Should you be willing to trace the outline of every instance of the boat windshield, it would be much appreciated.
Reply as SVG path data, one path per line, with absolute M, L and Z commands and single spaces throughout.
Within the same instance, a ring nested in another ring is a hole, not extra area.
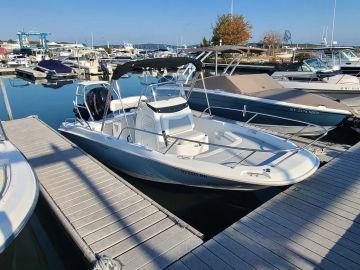
M 329 67 L 322 61 L 319 59 L 315 58 L 313 59 L 309 59 L 304 61 L 304 63 L 301 68 L 304 70 L 302 71 L 310 71 L 314 72 L 323 71 L 329 69 Z
M 177 97 L 182 97 L 186 99 L 185 93 L 182 87 L 174 86 L 168 86 L 170 85 L 163 86 L 160 84 L 158 85 L 152 85 L 146 89 L 144 94 L 147 98 L 148 101 L 155 101 L 166 100 Z
M 344 53 L 343 54 L 348 58 L 358 58 L 359 56 L 352 50 L 346 50 L 342 52 Z

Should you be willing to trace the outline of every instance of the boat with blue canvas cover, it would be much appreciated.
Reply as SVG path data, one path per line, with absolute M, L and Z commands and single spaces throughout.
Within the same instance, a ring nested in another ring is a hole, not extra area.
M 190 63 L 195 66 L 196 74 L 202 73 L 202 64 L 196 60 L 183 57 L 140 60 L 126 63 L 116 68 L 110 84 L 106 82 L 80 82 L 76 91 L 74 110 L 76 118 L 67 120 L 60 126 L 59 131 L 82 148 L 109 166 L 140 179 L 166 183 L 216 189 L 239 190 L 254 190 L 268 187 L 289 185 L 304 180 L 315 172 L 319 165 L 319 159 L 309 151 L 296 145 L 288 139 L 281 138 L 243 124 L 241 125 L 216 120 L 208 115 L 195 116 L 189 106 L 181 84 L 169 86 L 167 90 L 157 91 L 158 84 L 147 84 L 139 96 L 122 97 L 118 79 L 128 72 L 142 72 L 149 73 L 153 69 L 163 69 L 172 70 Z
M 35 68 L 35 70 L 41 71 L 45 73 L 46 73 L 48 79 L 56 80 L 67 79 L 72 79 L 77 77 L 77 75 L 72 68 L 64 64 L 59 60 L 49 59 L 51 60 L 43 60 L 39 62 Z

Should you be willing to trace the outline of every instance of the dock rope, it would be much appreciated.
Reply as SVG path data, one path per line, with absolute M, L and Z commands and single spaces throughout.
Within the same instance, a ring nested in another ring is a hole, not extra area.
M 121 270 L 122 268 L 122 263 L 105 255 L 96 255 L 97 259 L 96 262 L 95 262 L 92 270 Z

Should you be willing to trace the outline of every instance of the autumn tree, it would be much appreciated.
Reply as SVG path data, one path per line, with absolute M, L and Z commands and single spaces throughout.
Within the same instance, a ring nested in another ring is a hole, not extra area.
M 251 38 L 251 34 L 252 26 L 242 15 L 237 15 L 225 14 L 218 17 L 216 24 L 213 28 L 213 32 L 212 43 L 219 45 L 221 40 L 223 45 L 236 45 L 240 44 L 245 43 Z
M 282 38 L 280 33 L 274 31 L 270 31 L 266 33 L 265 33 L 262 39 L 261 43 L 265 46 L 269 48 L 270 50 L 274 54 L 276 49 L 278 49 L 282 44 Z

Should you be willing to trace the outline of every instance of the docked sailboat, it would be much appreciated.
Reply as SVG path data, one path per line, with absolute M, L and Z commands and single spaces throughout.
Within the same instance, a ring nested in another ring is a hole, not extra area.
M 32 214 L 36 204 L 38 196 L 38 182 L 29 164 L 17 148 L 10 142 L 6 139 L 1 126 L 0 133 L 1 140 L 0 143 L 0 253 L 4 251 L 7 246 L 13 241 L 23 228 Z
M 157 85 L 151 84 L 146 86 L 139 96 L 122 97 L 118 79 L 128 72 L 147 71 L 154 69 L 164 69 L 171 70 L 190 63 L 196 66 L 196 74 L 201 73 L 201 63 L 193 59 L 180 57 L 174 58 L 149 59 L 125 63 L 115 69 L 110 85 L 106 82 L 81 82 L 78 86 L 74 103 L 75 119 L 64 121 L 59 129 L 61 133 L 106 164 L 128 174 L 142 179 L 166 183 L 218 189 L 241 190 L 253 190 L 267 187 L 289 185 L 304 180 L 315 172 L 319 165 L 319 159 L 309 151 L 296 145 L 290 141 L 250 127 L 212 119 L 209 115 L 195 116 L 190 109 L 181 87 L 171 87 L 167 90 L 156 91 Z

